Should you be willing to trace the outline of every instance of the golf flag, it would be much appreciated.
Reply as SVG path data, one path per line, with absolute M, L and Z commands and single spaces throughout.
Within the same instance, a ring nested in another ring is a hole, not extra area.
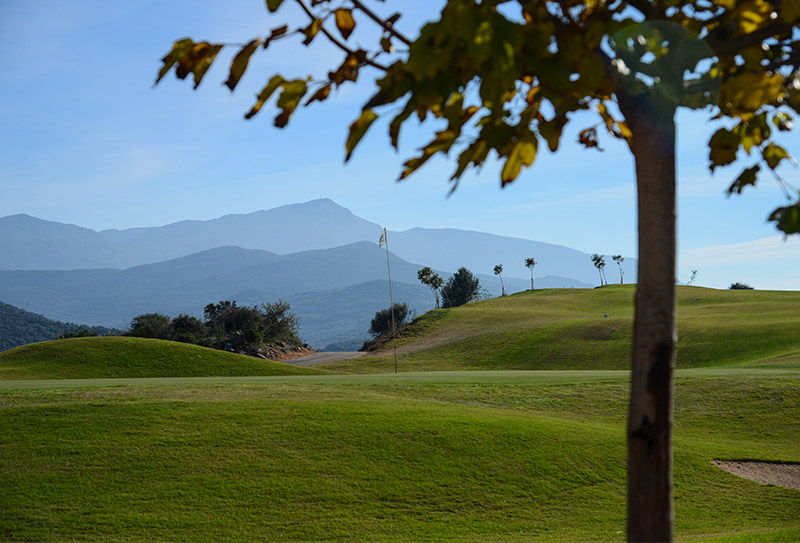
M 384 228 L 381 235 L 379 239 L 379 247 L 383 247 L 383 245 L 385 245 L 387 240 L 386 237 L 386 229 Z

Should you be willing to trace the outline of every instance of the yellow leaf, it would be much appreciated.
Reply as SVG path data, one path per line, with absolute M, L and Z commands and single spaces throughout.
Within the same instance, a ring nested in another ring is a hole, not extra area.
M 517 141 L 509 155 L 501 172 L 501 182 L 503 187 L 517 178 L 523 165 L 527 167 L 531 166 L 535 159 L 537 150 L 536 140 Z
M 335 18 L 337 27 L 345 40 L 351 35 L 356 25 L 351 10 L 340 8 L 335 11 Z
M 266 4 L 267 8 L 270 12 L 275 12 L 280 6 L 283 2 L 283 0 L 266 0 Z
M 777 73 L 773 74 L 754 72 L 744 72 L 733 77 L 726 79 L 721 86 L 721 100 L 723 108 L 726 114 L 748 119 L 761 107 L 774 101 L 780 93 L 783 81 L 783 76 Z

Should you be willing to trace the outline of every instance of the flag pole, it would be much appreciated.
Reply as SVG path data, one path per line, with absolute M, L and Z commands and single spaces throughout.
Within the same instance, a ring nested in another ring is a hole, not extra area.
M 397 362 L 396 333 L 396 329 L 392 288 L 391 277 L 388 242 L 388 238 L 386 228 L 384 228 L 378 244 L 386 246 L 387 267 L 389 286 L 390 302 L 390 312 L 392 320 L 392 333 L 394 352 L 394 365 L 395 373 L 398 374 Z

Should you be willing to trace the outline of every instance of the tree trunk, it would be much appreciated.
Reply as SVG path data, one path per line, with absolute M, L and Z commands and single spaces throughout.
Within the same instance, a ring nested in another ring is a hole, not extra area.
M 619 104 L 633 134 L 630 144 L 635 161 L 638 205 L 638 283 L 636 291 L 631 388 L 628 428 L 628 505 L 627 528 L 629 541 L 673 541 L 672 458 L 671 436 L 672 424 L 672 382 L 675 363 L 675 284 L 676 224 L 675 107 L 653 97 L 619 94 Z

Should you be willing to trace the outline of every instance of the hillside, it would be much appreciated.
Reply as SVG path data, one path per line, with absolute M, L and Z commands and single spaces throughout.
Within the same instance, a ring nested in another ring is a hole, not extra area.
M 0 302 L 0 351 L 6 350 L 26 344 L 54 339 L 63 333 L 84 329 L 92 329 L 100 335 L 106 335 L 114 331 L 104 327 L 93 327 L 51 320 L 41 315 L 20 309 L 11 305 Z
M 332 342 L 350 341 L 361 342 L 368 337 L 367 330 L 375 311 L 388 306 L 388 285 L 382 290 L 374 285 L 377 280 L 386 284 L 386 252 L 374 243 L 364 241 L 345 246 L 281 255 L 261 250 L 250 250 L 237 247 L 221 247 L 167 261 L 124 269 L 0 271 L 0 300 L 55 320 L 81 322 L 125 329 L 135 315 L 158 312 L 173 316 L 186 312 L 201 318 L 204 305 L 222 300 L 233 300 L 250 305 L 282 299 L 290 302 L 301 322 L 300 336 L 317 350 Z M 407 302 L 419 315 L 433 307 L 433 298 L 416 277 L 419 266 L 391 254 L 392 279 L 397 289 L 396 302 Z M 498 277 L 478 275 L 482 285 L 493 295 L 499 295 L 500 285 Z M 529 280 L 508 278 L 506 282 L 507 292 L 528 289 Z M 539 283 L 546 284 L 549 278 L 542 278 Z
M 407 329 L 397 342 L 401 371 L 516 369 L 626 369 L 630 361 L 634 287 L 614 285 L 598 289 L 562 289 L 520 293 L 512 296 L 473 303 L 456 309 L 429 312 Z M 677 364 L 679 368 L 725 366 L 800 368 L 800 292 L 715 290 L 696 287 L 678 287 L 678 333 Z M 393 371 L 393 361 L 388 350 L 373 357 L 324 365 L 326 369 L 352 373 Z
M 526 543 L 623 542 L 625 523 L 625 428 L 628 387 L 625 372 L 597 379 L 592 372 L 564 372 L 555 383 L 543 372 L 459 372 L 460 383 L 444 374 L 270 378 L 182 382 L 71 383 L 58 389 L 48 382 L 31 389 L 0 390 L 0 463 L 4 490 L 0 494 L 0 541 L 254 541 L 380 543 L 421 542 L 476 543 Z M 789 462 L 800 461 L 800 392 L 797 375 L 741 375 L 728 369 L 711 376 L 678 377 L 675 388 L 675 492 L 677 541 L 786 542 L 799 540 L 798 490 L 754 483 L 717 469 L 712 460 L 750 458 Z
M 176 342 L 128 337 L 96 337 L 49 341 L 27 345 L 0 353 L 0 380 L 43 379 L 80 379 L 162 377 L 296 375 L 316 374 L 320 371 Z

